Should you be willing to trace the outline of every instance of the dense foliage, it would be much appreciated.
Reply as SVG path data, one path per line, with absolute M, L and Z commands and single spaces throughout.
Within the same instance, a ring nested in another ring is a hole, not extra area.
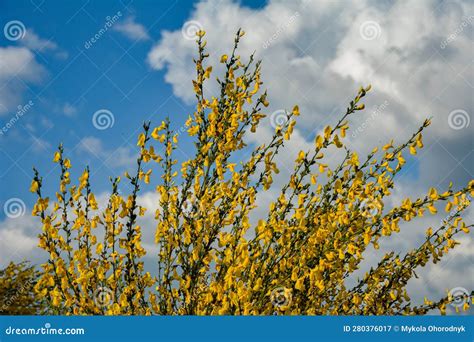
M 248 315 L 275 314 L 387 314 L 424 314 L 435 308 L 445 312 L 447 303 L 454 299 L 450 296 L 416 306 L 411 301 L 405 287 L 417 268 L 439 260 L 459 243 L 454 238 L 460 233 L 468 233 L 472 225 L 464 222 L 461 214 L 467 207 L 474 188 L 474 180 L 462 189 L 431 190 L 415 199 L 406 198 L 398 207 L 388 207 L 387 200 L 395 185 L 395 177 L 405 165 L 404 153 L 416 154 L 423 146 L 422 133 L 430 124 L 429 119 L 405 142 L 395 146 L 393 141 L 363 157 L 350 150 L 345 141 L 350 119 L 365 107 L 361 102 L 371 87 L 361 88 L 335 126 L 328 126 L 314 139 L 314 149 L 298 152 L 291 175 L 269 207 L 267 216 L 260 218 L 255 226 L 251 225 L 250 216 L 256 207 L 257 192 L 273 188 L 273 176 L 279 172 L 275 158 L 292 134 L 300 110 L 296 105 L 275 129 L 272 139 L 254 147 L 247 160 L 239 160 L 236 153 L 248 147 L 244 137 L 255 133 L 268 105 L 266 92 L 261 92 L 260 62 L 255 62 L 252 55 L 246 63 L 235 53 L 243 32 L 237 32 L 233 52 L 220 58 L 226 74 L 219 80 L 220 96 L 206 98 L 203 84 L 210 78 L 212 67 L 206 65 L 204 31 L 197 34 L 196 78 L 193 82 L 197 105 L 195 111 L 186 122 L 187 132 L 194 140 L 195 149 L 192 158 L 178 165 L 173 153 L 178 145 L 178 133 L 171 131 L 169 119 L 154 127 L 145 122 L 137 144 L 140 150 L 135 173 L 124 175 L 133 188 L 129 195 L 118 192 L 120 177 L 111 179 L 112 189 L 105 210 L 100 210 L 89 180 L 89 169 L 84 170 L 77 184 L 73 184 L 70 175 L 71 163 L 60 146 L 53 159 L 61 168 L 59 188 L 54 200 L 42 193 L 43 180 L 36 169 L 30 190 L 39 196 L 33 212 L 42 222 L 39 246 L 49 254 L 49 259 L 42 267 L 42 275 L 34 289 L 49 302 L 53 312 L 65 314 L 225 314 Z M 347 287 L 346 280 L 358 269 L 368 246 L 379 248 L 379 241 L 399 232 L 401 224 L 429 214 L 436 214 L 439 209 L 450 213 L 440 226 L 427 228 L 425 241 L 403 256 L 390 251 L 352 287 Z M 144 184 L 153 183 L 159 196 L 159 209 L 155 212 L 156 227 L 140 227 L 137 221 L 147 210 L 136 203 Z M 155 239 L 158 249 L 156 275 L 144 270 L 143 258 L 147 252 L 142 245 L 142 229 L 156 229 Z M 332 168 L 324 161 L 328 148 L 340 150 L 342 163 Z M 153 179 L 157 166 L 162 173 Z
M 39 272 L 27 262 L 14 263 L 12 261 L 8 266 L 0 271 L 0 315 L 31 315 L 44 313 L 47 307 L 35 292 L 34 287 L 39 277 Z

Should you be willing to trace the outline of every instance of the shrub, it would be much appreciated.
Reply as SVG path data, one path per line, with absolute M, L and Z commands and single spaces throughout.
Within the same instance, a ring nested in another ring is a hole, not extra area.
M 265 116 L 262 112 L 268 104 L 266 92 L 261 92 L 260 62 L 255 62 L 253 54 L 245 64 L 235 52 L 244 32 L 238 30 L 232 54 L 222 56 L 220 61 L 225 68 L 225 76 L 219 81 L 220 96 L 206 99 L 203 84 L 210 78 L 212 67 L 206 65 L 204 31 L 197 34 L 196 78 L 193 82 L 197 105 L 195 111 L 186 122 L 187 131 L 194 140 L 194 156 L 179 167 L 173 153 L 178 144 L 178 134 L 172 131 L 168 119 L 153 129 L 146 121 L 137 143 L 140 150 L 135 173 L 124 175 L 133 188 L 128 196 L 118 192 L 119 177 L 111 179 L 112 190 L 105 210 L 100 211 L 91 187 L 88 168 L 83 172 L 77 185 L 71 185 L 70 164 L 61 145 L 53 158 L 61 169 L 59 188 L 54 202 L 42 194 L 42 179 L 36 169 L 30 190 L 39 196 L 32 213 L 41 219 L 43 230 L 38 244 L 50 255 L 35 289 L 45 297 L 55 312 L 69 314 L 195 314 L 203 315 L 228 314 L 246 315 L 276 314 L 378 314 L 424 314 L 435 308 L 445 312 L 447 303 L 460 298 L 449 297 L 413 305 L 406 290 L 407 283 L 415 274 L 415 269 L 439 260 L 459 243 L 454 239 L 458 233 L 468 233 L 471 226 L 462 221 L 461 213 L 470 203 L 474 182 L 459 190 L 448 189 L 440 192 L 434 189 L 416 199 L 405 199 L 400 206 L 389 208 L 386 202 L 394 187 L 394 179 L 405 165 L 404 152 L 415 154 L 423 146 L 422 133 L 431 123 L 427 119 L 407 141 L 395 146 L 393 141 L 361 158 L 344 142 L 350 119 L 365 107 L 361 102 L 371 87 L 361 88 L 335 126 L 327 126 L 321 134 L 316 136 L 313 150 L 298 152 L 292 173 L 269 208 L 267 217 L 262 217 L 254 227 L 250 223 L 250 216 L 255 208 L 257 193 L 272 188 L 274 175 L 279 172 L 275 158 L 292 134 L 300 110 L 296 105 L 275 130 L 271 140 L 254 147 L 248 159 L 236 162 L 238 152 L 248 148 L 244 138 L 255 131 Z M 422 216 L 426 213 L 436 214 L 441 204 L 449 215 L 439 227 L 427 228 L 425 242 L 403 255 L 389 252 L 352 287 L 347 287 L 346 281 L 358 268 L 368 247 L 379 248 L 379 240 L 399 232 L 401 224 Z M 137 203 L 142 185 L 152 182 L 152 170 L 161 169 L 160 177 L 154 180 L 159 198 L 155 241 L 159 249 L 157 274 L 146 273 L 143 262 L 142 229 L 137 222 L 146 210 Z M 342 162 L 332 169 L 324 162 L 328 147 L 342 152 Z M 103 228 L 103 240 L 97 230 Z
M 28 262 L 15 263 L 11 262 L 8 266 L 0 271 L 0 315 L 29 315 L 45 313 L 46 307 L 43 302 L 34 291 L 34 287 L 39 277 L 39 272 L 32 266 Z

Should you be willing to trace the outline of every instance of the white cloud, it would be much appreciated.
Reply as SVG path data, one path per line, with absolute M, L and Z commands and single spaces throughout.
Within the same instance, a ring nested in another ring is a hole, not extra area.
M 41 254 L 39 248 L 37 248 L 37 236 L 41 231 L 40 225 L 36 218 L 30 216 L 28 210 L 23 216 L 16 218 L 4 218 L 6 219 L 0 222 L 0 268 L 4 267 L 11 261 L 33 260 Z
M 470 151 L 472 127 L 454 131 L 448 124 L 448 114 L 454 110 L 463 109 L 471 118 L 474 110 L 471 93 L 473 73 L 469 34 L 466 29 L 460 33 L 458 28 L 469 22 L 473 8 L 466 3 L 452 1 L 449 6 L 433 2 L 408 1 L 384 5 L 376 2 L 320 2 L 302 1 L 287 3 L 271 1 L 261 9 L 249 9 L 229 0 L 199 2 L 188 20 L 198 22 L 206 31 L 207 49 L 211 54 L 209 63 L 215 66 L 215 76 L 223 69 L 218 62 L 220 55 L 230 51 L 235 33 L 240 26 L 247 32 L 240 46 L 239 54 L 243 59 L 256 50 L 256 58 L 263 58 L 263 85 L 268 89 L 271 106 L 266 113 L 300 104 L 302 114 L 297 125 L 301 136 L 296 145 L 311 141 L 316 130 L 327 124 L 335 123 L 360 85 L 373 84 L 373 89 L 366 99 L 367 111 L 358 113 L 351 118 L 353 129 L 368 120 L 366 127 L 351 141 L 351 146 L 362 154 L 394 137 L 398 143 L 405 139 L 428 117 L 433 116 L 433 125 L 425 136 L 427 146 L 436 142 L 445 148 L 459 160 Z M 194 74 L 193 58 L 196 54 L 196 42 L 185 38 L 180 29 L 174 31 L 164 31 L 160 40 L 147 55 L 150 66 L 158 70 L 165 69 L 165 80 L 172 85 L 174 94 L 190 104 L 194 101 L 193 89 L 190 85 Z M 432 174 L 437 170 L 431 164 L 443 164 L 442 160 L 431 154 L 424 156 L 420 166 L 431 165 L 427 172 Z M 217 84 L 210 80 L 205 89 L 207 95 L 216 94 Z M 371 111 L 385 103 L 386 107 L 371 118 Z M 255 140 L 262 141 L 262 131 L 270 129 L 267 121 Z M 447 45 L 442 42 L 457 32 Z M 467 178 L 465 174 L 458 180 L 464 183 Z M 375 38 L 366 36 L 373 33 Z
M 114 150 L 110 150 L 105 147 L 100 139 L 91 136 L 87 136 L 82 139 L 79 143 L 77 150 L 80 153 L 85 153 L 92 157 L 102 160 L 104 162 L 106 161 L 107 165 L 113 167 L 132 166 L 136 161 L 137 155 L 130 148 L 121 146 Z
M 377 126 L 391 121 L 390 125 L 385 124 L 387 134 L 400 134 L 406 122 L 412 128 L 428 116 L 433 115 L 435 133 L 448 139 L 457 134 L 468 135 L 468 130 L 454 132 L 447 124 L 447 116 L 454 108 L 465 108 L 469 113 L 472 106 L 469 94 L 472 89 L 468 83 L 472 76 L 469 34 L 460 34 L 444 50 L 440 46 L 444 38 L 450 35 L 469 13 L 466 4 L 459 4 L 460 11 L 445 17 L 434 2 L 396 2 L 392 7 L 371 5 L 360 2 L 350 4 L 334 2 L 303 2 L 284 3 L 271 0 L 263 9 L 251 10 L 229 1 L 202 1 L 189 19 L 199 22 L 207 32 L 208 49 L 211 53 L 211 61 L 214 65 L 220 55 L 229 51 L 237 28 L 242 26 L 247 32 L 239 52 L 241 56 L 247 56 L 255 49 L 259 58 L 263 58 L 263 78 L 266 83 L 274 108 L 288 108 L 296 101 L 303 109 L 302 121 L 313 125 L 327 122 L 333 109 L 340 107 L 339 114 L 360 85 L 373 84 L 375 89 L 367 102 L 379 104 L 388 99 L 392 104 L 391 108 L 377 119 Z M 186 101 L 193 101 L 194 97 L 189 83 L 194 74 L 192 59 L 196 53 L 195 43 L 182 37 L 180 29 L 172 32 L 164 31 L 161 40 L 149 53 L 148 62 L 155 69 L 166 69 L 165 79 L 173 86 L 174 93 Z M 380 31 L 377 39 L 365 40 L 361 33 L 361 26 L 368 21 L 378 23 Z M 209 92 L 213 92 L 213 85 L 207 85 Z
M 58 45 L 54 42 L 50 40 L 44 39 L 38 36 L 32 29 L 28 29 L 25 35 L 19 42 L 23 45 L 33 50 L 41 51 L 50 50 L 54 50 L 58 49 Z
M 51 40 L 42 38 L 35 33 L 33 29 L 27 29 L 24 37 L 16 42 L 19 44 L 33 51 L 41 53 L 54 52 L 54 56 L 61 59 L 67 59 L 68 55 L 67 51 L 61 49 L 57 44 L 57 43 Z
M 28 83 L 36 83 L 42 80 L 46 72 L 44 68 L 37 62 L 34 55 L 29 49 L 22 47 L 0 47 L 0 115 L 9 111 L 16 111 L 16 107 L 24 104 L 22 95 Z
M 429 186 L 443 187 L 452 179 L 456 187 L 464 186 L 473 176 L 472 158 L 467 157 L 472 151 L 472 126 L 458 130 L 452 129 L 447 121 L 449 113 L 457 109 L 463 109 L 471 119 L 474 112 L 473 92 L 472 43 L 468 31 L 472 22 L 472 4 L 460 1 L 439 2 L 431 1 L 411 1 L 388 3 L 369 1 L 346 2 L 326 1 L 297 1 L 293 2 L 269 1 L 263 8 L 251 9 L 229 0 L 199 2 L 187 20 L 199 23 L 206 31 L 207 48 L 210 53 L 209 64 L 216 66 L 213 73 L 219 76 L 222 69 L 218 62 L 221 55 L 231 50 L 235 33 L 240 26 L 246 33 L 238 53 L 244 59 L 256 50 L 256 57 L 263 60 L 262 77 L 269 94 L 270 107 L 267 114 L 299 104 L 301 113 L 292 142 L 281 154 L 277 164 L 282 172 L 275 181 L 276 188 L 286 178 L 298 150 L 310 148 L 315 133 L 338 119 L 359 87 L 371 83 L 374 87 L 365 100 L 367 110 L 356 114 L 351 118 L 352 130 L 347 133 L 350 147 L 364 154 L 375 146 L 384 144 L 393 138 L 399 143 L 412 134 L 426 117 L 433 116 L 433 125 L 425 135 L 425 149 L 419 153 L 411 171 L 401 177 L 394 199 L 426 193 Z M 194 76 L 193 58 L 196 54 L 196 43 L 183 36 L 180 28 L 174 31 L 163 31 L 160 40 L 149 52 L 148 62 L 152 68 L 165 71 L 165 79 L 172 87 L 174 94 L 186 102 L 193 103 L 194 97 L 191 80 Z M 410 248 L 423 237 L 428 220 L 421 225 L 407 225 L 404 233 L 388 242 L 387 248 Z M 432 285 L 430 291 L 442 296 L 447 285 L 446 278 L 459 279 L 465 270 L 455 267 L 448 272 L 443 280 Z M 248 138 L 255 143 L 264 143 L 272 131 L 267 119 L 258 132 Z M 273 196 L 268 194 L 259 196 L 257 214 L 268 209 L 268 202 Z M 210 81 L 205 90 L 206 96 L 216 94 L 218 86 Z M 473 240 L 468 238 L 468 242 L 457 248 L 460 254 L 466 253 Z M 333 159 L 333 153 L 328 150 L 327 157 Z M 428 272 L 442 266 L 428 267 Z
M 3 80 L 14 77 L 20 77 L 34 81 L 39 80 L 41 75 L 41 68 L 35 60 L 34 54 L 28 49 L 20 47 L 2 47 L 0 50 L 0 76 Z
M 146 29 L 143 25 L 136 22 L 134 17 L 129 17 L 122 23 L 117 23 L 112 29 L 123 34 L 128 38 L 132 40 L 142 41 L 150 39 L 149 35 Z
M 66 116 L 70 117 L 74 116 L 77 112 L 77 108 L 75 107 L 71 104 L 67 102 L 63 106 L 62 111 Z
M 0 47 L 0 115 L 9 112 L 15 111 L 18 106 L 24 105 L 23 94 L 29 83 L 40 83 L 46 74 L 46 70 L 42 65 L 38 63 L 36 58 L 35 53 L 39 52 L 54 51 L 57 57 L 62 58 L 67 57 L 67 53 L 61 50 L 55 42 L 39 37 L 32 29 L 28 29 L 23 37 L 16 42 L 21 46 L 14 46 Z
M 30 215 L 32 209 L 26 209 L 22 216 L 15 218 L 6 218 L 0 222 L 0 269 L 4 267 L 11 261 L 18 262 L 24 260 L 28 260 L 37 265 L 46 261 L 47 255 L 43 250 L 38 247 L 38 236 L 41 232 L 41 223 L 39 218 Z M 156 264 L 157 247 L 154 243 L 154 238 L 156 223 L 154 216 L 159 204 L 159 195 L 155 192 L 142 192 L 137 199 L 137 203 L 147 209 L 144 216 L 138 218 L 137 223 L 143 227 L 142 231 L 143 237 L 142 239 L 144 248 L 148 251 L 146 258 L 149 265 Z M 106 192 L 102 192 L 96 196 L 99 207 L 99 212 L 105 210 L 110 193 Z M 101 240 L 104 229 L 100 227 L 95 233 Z M 68 211 L 72 215 L 73 211 Z

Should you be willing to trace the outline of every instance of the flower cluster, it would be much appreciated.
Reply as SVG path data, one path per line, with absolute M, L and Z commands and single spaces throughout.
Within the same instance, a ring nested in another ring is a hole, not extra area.
M 363 158 L 346 146 L 345 139 L 351 117 L 365 108 L 362 100 L 372 87 L 362 87 L 334 127 L 328 126 L 315 138 L 313 149 L 298 152 L 292 173 L 269 208 L 267 217 L 262 217 L 254 227 L 249 218 L 256 206 L 257 193 L 272 188 L 274 175 L 279 172 L 275 157 L 291 137 L 300 111 L 297 105 L 287 113 L 270 140 L 255 147 L 245 161 L 236 157 L 238 152 L 248 148 L 245 137 L 254 133 L 265 116 L 263 112 L 268 103 L 266 92 L 261 92 L 261 68 L 252 55 L 246 63 L 236 52 L 244 31 L 238 30 L 231 54 L 220 57 L 226 73 L 222 79 L 217 79 L 220 89 L 219 97 L 206 97 L 204 84 L 211 77 L 212 67 L 206 65 L 204 31 L 197 32 L 198 55 L 195 60 L 196 76 L 193 85 L 197 103 L 195 112 L 186 121 L 187 132 L 194 141 L 195 155 L 179 165 L 174 153 L 178 145 L 178 134 L 172 131 L 168 119 L 155 128 L 146 122 L 136 144 L 140 150 L 135 174 L 125 174 L 126 181 L 131 184 L 131 193 L 125 196 L 118 191 L 119 178 L 111 179 L 112 190 L 105 209 L 100 211 L 89 181 L 89 168 L 84 171 L 76 184 L 70 178 L 71 163 L 60 146 L 54 157 L 61 169 L 59 188 L 54 201 L 42 194 L 43 181 L 36 169 L 30 190 L 39 196 L 33 212 L 43 223 L 38 245 L 49 254 L 48 262 L 42 265 L 42 275 L 34 289 L 48 300 L 53 312 L 68 314 L 184 314 L 188 315 L 341 314 L 367 315 L 424 314 L 435 308 L 445 311 L 447 303 L 455 299 L 449 296 L 417 306 L 412 304 L 406 289 L 407 282 L 415 275 L 415 269 L 437 261 L 457 245 L 456 234 L 469 232 L 470 226 L 460 217 L 474 191 L 474 180 L 460 190 L 449 188 L 441 193 L 434 189 L 416 199 L 406 198 L 400 206 L 388 208 L 387 200 L 394 188 L 394 179 L 404 166 L 406 153 L 414 155 L 423 147 L 422 133 L 431 123 L 427 119 L 407 141 L 397 145 L 392 141 Z M 428 228 L 423 244 L 404 255 L 389 253 L 351 288 L 346 281 L 359 267 L 367 247 L 379 248 L 379 241 L 399 232 L 401 224 L 441 210 L 452 213 L 439 227 Z M 136 222 L 147 210 L 136 203 L 141 187 L 152 182 L 152 172 L 158 169 L 160 174 L 154 182 L 159 198 L 159 208 L 156 212 L 157 275 L 146 272 L 143 265 L 142 227 Z M 342 156 L 340 164 L 332 168 L 324 161 L 329 149 L 340 150 Z
M 34 288 L 39 276 L 39 272 L 27 262 L 13 263 L 12 261 L 8 266 L 0 271 L 0 315 L 30 315 L 46 313 L 47 307 L 40 297 L 34 292 Z

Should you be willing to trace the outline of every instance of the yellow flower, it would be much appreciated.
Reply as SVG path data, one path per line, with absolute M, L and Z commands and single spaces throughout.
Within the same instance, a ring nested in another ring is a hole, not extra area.
M 327 141 L 328 140 L 331 134 L 332 130 L 331 126 L 326 126 L 324 130 L 324 137 Z
M 188 131 L 189 135 L 192 136 L 196 135 L 197 134 L 199 130 L 199 126 L 193 126 L 189 128 Z
M 292 114 L 295 116 L 299 116 L 300 114 L 299 108 L 296 104 L 293 109 Z
M 341 148 L 343 145 L 339 139 L 338 135 L 335 135 L 333 139 L 333 141 L 337 148 Z
M 305 158 L 305 153 L 304 151 L 300 151 L 298 155 L 298 158 L 296 159 L 296 163 L 301 163 Z
M 317 137 L 316 135 L 315 143 L 317 148 L 320 149 L 322 148 L 323 144 L 323 137 L 319 135 Z
M 60 152 L 55 152 L 53 160 L 53 162 L 58 163 L 61 157 L 61 156 Z
M 144 147 L 145 143 L 145 140 L 146 138 L 144 133 L 141 133 L 139 136 L 137 144 L 137 146 Z
M 388 144 L 384 145 L 382 149 L 384 150 L 382 151 L 387 151 L 388 149 L 393 148 L 393 140 L 391 140 Z
M 98 204 L 95 198 L 94 194 L 91 193 L 88 198 L 89 202 L 90 205 L 93 210 L 97 210 L 98 208 Z
M 276 189 L 272 179 L 279 171 L 283 148 L 292 135 L 296 122 L 295 117 L 277 127 L 270 139 L 256 146 L 249 145 L 248 132 L 256 132 L 263 115 L 262 108 L 269 105 L 266 93 L 255 96 L 261 86 L 260 63 L 246 62 L 233 50 L 231 64 L 227 55 L 222 56 L 224 76 L 218 78 L 221 89 L 214 98 L 206 95 L 204 83 L 211 74 L 203 31 L 198 31 L 199 50 L 195 60 L 196 71 L 193 86 L 196 92 L 196 105 L 185 124 L 193 144 L 184 152 L 178 144 L 178 134 L 171 131 L 168 118 L 154 129 L 146 122 L 139 137 L 136 168 L 120 184 L 120 178 L 111 178 L 110 194 L 100 209 L 90 184 L 88 167 L 80 176 L 78 184 L 71 178 L 70 161 L 63 154 L 62 144 L 55 154 L 53 161 L 61 163 L 59 183 L 49 207 L 49 197 L 43 197 L 41 178 L 36 170 L 29 190 L 39 195 L 31 213 L 39 219 L 39 246 L 49 258 L 42 266 L 34 289 L 52 313 L 70 315 L 215 315 L 219 314 L 254 315 L 290 314 L 295 315 L 408 315 L 428 313 L 435 304 L 443 314 L 450 297 L 413 306 L 405 286 L 414 274 L 415 268 L 438 261 L 457 245 L 456 234 L 470 231 L 461 212 L 467 209 L 474 194 L 474 180 L 458 190 L 451 183 L 444 192 L 430 189 L 427 195 L 402 199 L 398 205 L 389 199 L 397 190 L 395 176 L 405 165 L 404 152 L 415 154 L 423 147 L 421 133 L 430 122 L 425 122 L 415 135 L 398 145 L 391 140 L 379 157 L 377 147 L 366 157 L 346 149 L 337 151 L 332 145 L 341 148 L 349 125 L 348 116 L 365 107 L 360 101 L 371 87 L 361 87 L 335 128 L 328 126 L 315 138 L 314 147 L 289 156 L 297 161 L 293 168 L 288 167 L 288 179 L 279 179 L 282 188 Z M 379 240 L 398 233 L 403 223 L 419 219 L 428 211 L 435 215 L 439 201 L 446 201 L 446 212 L 457 211 L 426 231 L 426 239 L 404 256 L 390 251 L 363 276 L 358 272 L 368 251 L 383 248 Z M 144 259 L 147 250 L 154 249 L 158 260 L 156 275 L 145 271 Z M 149 208 L 153 210 L 155 228 L 142 219 Z M 143 192 L 152 181 L 157 194 L 151 198 Z M 0 292 L 12 276 L 0 277 Z M 146 238 L 154 230 L 154 248 Z M 299 116 L 299 107 L 294 106 L 290 116 Z M 152 169 L 157 170 L 159 177 L 151 179 Z M 237 46 L 242 34 L 240 30 L 234 42 Z M 261 200 L 270 201 L 268 207 L 262 207 Z M 103 298 L 107 305 L 99 305 L 97 298 Z M 190 155 L 188 160 L 180 160 L 183 155 Z M 144 166 L 154 161 L 152 168 Z
M 96 247 L 96 254 L 101 254 L 103 250 L 103 245 L 102 243 L 98 243 Z
M 433 200 L 437 200 L 439 197 L 436 189 L 432 188 L 430 188 L 429 193 L 429 198 Z
M 38 190 L 39 186 L 39 183 L 37 181 L 33 180 L 30 187 L 30 192 L 34 193 Z

